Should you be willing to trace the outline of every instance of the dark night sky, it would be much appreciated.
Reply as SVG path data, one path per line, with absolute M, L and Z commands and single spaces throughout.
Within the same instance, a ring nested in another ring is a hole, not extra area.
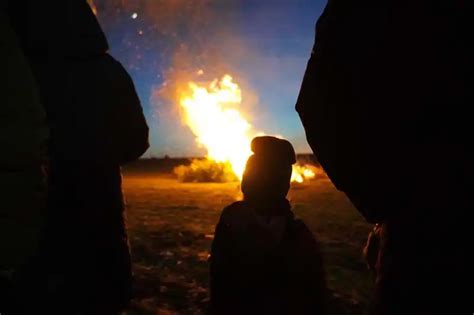
M 99 19 L 108 37 L 112 55 L 122 62 L 133 78 L 144 108 L 151 131 L 151 147 L 145 156 L 202 156 L 206 152 L 196 146 L 193 135 L 180 121 L 176 103 L 166 96 L 166 90 L 181 73 L 195 73 L 200 69 L 204 70 L 206 81 L 230 73 L 243 89 L 243 109 L 255 129 L 270 134 L 278 134 L 290 140 L 298 152 L 310 152 L 304 136 L 304 132 L 294 107 L 305 68 L 314 40 L 314 26 L 327 1 L 320 0 L 95 0 Z

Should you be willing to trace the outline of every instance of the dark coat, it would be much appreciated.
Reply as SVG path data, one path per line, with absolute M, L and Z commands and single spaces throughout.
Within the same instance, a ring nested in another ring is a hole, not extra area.
M 69 161 L 121 165 L 139 158 L 149 148 L 148 137 L 148 128 L 133 81 L 122 65 L 107 53 L 89 59 L 77 60 L 64 64 L 67 68 L 65 82 L 64 106 L 54 108 L 57 117 L 52 154 L 58 159 Z
M 22 1 L 9 1 L 9 13 L 17 34 L 37 80 L 42 101 L 47 113 L 49 125 L 51 129 L 50 156 L 53 160 L 120 165 L 138 158 L 148 149 L 148 128 L 133 81 L 122 65 L 107 53 L 108 44 L 104 34 L 95 16 L 85 0 L 67 0 L 39 1 L 26 0 Z
M 435 206 L 440 203 L 430 196 L 445 196 L 445 186 L 439 182 L 449 182 L 457 186 L 452 191 L 464 188 L 472 168 L 468 152 L 472 152 L 472 142 L 468 136 L 473 131 L 468 112 L 472 99 L 472 93 L 467 83 L 472 76 L 472 49 L 468 44 L 469 32 L 467 2 L 455 1 L 447 3 L 423 1 L 407 1 L 397 2 L 365 0 L 361 2 L 331 0 L 317 23 L 315 44 L 305 75 L 296 107 L 305 128 L 309 144 L 336 187 L 348 195 L 363 215 L 371 222 L 380 222 L 393 215 L 406 216 L 406 200 L 418 198 Z M 451 200 L 449 195 L 443 201 Z
M 469 286 L 471 265 L 466 248 L 470 248 L 467 222 L 472 211 L 473 142 L 471 138 L 473 133 L 470 110 L 474 102 L 472 90 L 474 63 L 472 46 L 467 39 L 472 38 L 472 11 L 468 1 L 352 1 L 330 0 L 323 14 L 317 22 L 315 44 L 305 75 L 296 107 L 305 128 L 308 142 L 336 187 L 345 192 L 369 222 L 383 223 L 381 251 L 378 257 L 375 304 L 375 314 L 426 314 L 448 309 L 445 313 L 456 313 L 453 309 L 466 307 L 471 300 L 465 290 L 452 290 Z
M 302 221 L 294 219 L 288 203 L 282 204 L 280 214 L 267 221 L 261 216 L 246 202 L 237 202 L 224 209 L 216 229 L 210 260 L 211 314 L 321 314 L 324 308 L 325 298 L 325 282 L 319 246 L 311 233 Z
M 132 80 L 122 65 L 107 53 L 108 45 L 104 34 L 95 16 L 85 0 L 55 0 L 49 1 L 17 0 L 8 1 L 8 12 L 15 30 L 38 84 L 42 103 L 46 111 L 51 136 L 49 146 L 50 167 L 49 180 L 50 186 L 46 241 L 36 269 L 30 272 L 35 275 L 45 273 L 46 281 L 41 284 L 41 279 L 30 286 L 38 285 L 37 303 L 55 302 L 46 306 L 49 314 L 55 307 L 60 315 L 69 312 L 82 312 L 102 314 L 117 313 L 125 308 L 131 297 L 131 263 L 124 214 L 120 166 L 141 156 L 148 147 L 148 127 Z M 46 292 L 45 283 L 49 283 L 55 292 Z M 51 283 L 50 278 L 59 279 Z
M 50 61 L 67 58 L 83 58 L 106 53 L 109 48 L 106 37 L 86 0 L 51 0 L 47 1 L 25 0 L 6 0 L 8 13 L 12 21 L 13 26 L 20 39 L 21 45 L 28 57 L 36 61 L 46 60 Z
M 45 113 L 41 105 L 37 87 L 27 61 L 20 47 L 16 36 L 2 7 L 0 8 L 0 147 L 0 270 L 17 270 L 24 265 L 38 251 L 38 245 L 44 222 L 44 210 L 46 193 L 45 176 L 43 169 L 48 132 Z

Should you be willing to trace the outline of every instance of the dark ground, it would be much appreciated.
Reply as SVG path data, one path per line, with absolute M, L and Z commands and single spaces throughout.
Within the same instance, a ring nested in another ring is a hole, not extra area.
M 215 225 L 224 206 L 241 197 L 238 183 L 179 183 L 172 174 L 173 167 L 186 162 L 187 160 L 168 159 L 142 161 L 124 168 L 124 189 L 128 206 L 128 224 L 134 265 L 135 287 L 135 296 L 128 314 L 204 314 L 208 300 L 208 266 L 207 261 Z M 329 286 L 332 291 L 331 314 L 362 314 L 367 307 L 371 288 L 371 279 L 361 254 L 370 227 L 357 212 L 344 195 L 336 190 L 327 178 L 321 177 L 313 181 L 298 185 L 293 185 L 289 196 L 296 215 L 304 220 L 322 244 Z

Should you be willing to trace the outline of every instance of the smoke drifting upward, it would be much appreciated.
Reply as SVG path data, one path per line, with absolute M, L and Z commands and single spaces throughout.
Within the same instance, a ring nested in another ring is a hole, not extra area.
M 147 13 L 153 20 L 156 26 L 162 30 L 164 35 L 170 37 L 166 41 L 170 45 L 167 50 L 166 55 L 171 58 L 168 66 L 163 69 L 164 82 L 161 87 L 156 90 L 154 96 L 162 97 L 176 104 L 176 92 L 184 87 L 180 86 L 191 81 L 208 82 L 221 77 L 227 73 L 231 74 L 248 93 L 248 105 L 255 103 L 255 95 L 251 91 L 250 86 L 246 85 L 245 74 L 239 71 L 238 66 L 244 58 L 249 57 L 250 51 L 239 38 L 238 12 L 239 12 L 237 1 L 229 0 L 203 0 L 191 1 L 185 0 L 169 1 L 148 1 L 146 7 Z
M 97 9 L 99 18 L 107 33 L 113 33 L 113 29 L 123 28 L 124 24 L 118 21 L 121 16 L 128 16 L 132 19 L 137 21 L 137 33 L 145 36 L 154 41 L 157 49 L 156 53 L 168 62 L 168 67 L 159 70 L 165 73 L 168 81 L 174 76 L 173 72 L 196 73 L 200 69 L 206 68 L 208 75 L 222 74 L 222 70 L 226 70 L 227 58 L 222 54 L 224 47 L 228 54 L 233 51 L 227 39 L 237 37 L 234 15 L 237 10 L 233 0 L 223 1 L 219 0 L 96 0 L 88 0 Z M 149 45 L 145 44 L 140 48 L 147 49 Z

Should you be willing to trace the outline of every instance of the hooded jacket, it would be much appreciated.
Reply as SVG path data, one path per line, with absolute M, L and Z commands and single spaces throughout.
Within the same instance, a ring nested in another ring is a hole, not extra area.
M 57 0 L 47 1 L 26 0 L 22 1 L 9 1 L 8 12 L 15 30 L 38 83 L 41 100 L 46 111 L 51 132 L 51 139 L 49 148 L 52 159 L 63 162 L 120 165 L 139 158 L 148 148 L 148 128 L 139 99 L 132 80 L 122 65 L 107 53 L 109 47 L 105 36 L 94 14 L 85 0 Z
M 335 186 L 346 194 L 369 222 L 376 223 L 397 217 L 401 220 L 426 215 L 422 211 L 415 213 L 407 209 L 410 200 L 419 200 L 418 208 L 437 208 L 442 203 L 448 205 L 458 191 L 465 191 L 472 175 L 472 142 L 469 135 L 473 132 L 469 112 L 472 101 L 471 83 L 473 70 L 472 48 L 469 42 L 472 18 L 466 1 L 438 2 L 420 0 L 391 2 L 370 0 L 356 1 L 330 0 L 316 25 L 315 43 L 304 77 L 296 107 L 303 123 L 310 146 Z M 442 182 L 450 182 L 448 192 Z M 443 197 L 442 202 L 432 196 Z M 436 172 L 441 166 L 444 171 Z
M 311 233 L 302 221 L 295 219 L 288 202 L 285 200 L 273 206 L 278 214 L 269 218 L 262 217 L 251 204 L 245 201 L 237 202 L 224 209 L 216 229 L 210 260 L 211 314 L 321 314 L 324 307 L 325 283 L 319 246 Z

